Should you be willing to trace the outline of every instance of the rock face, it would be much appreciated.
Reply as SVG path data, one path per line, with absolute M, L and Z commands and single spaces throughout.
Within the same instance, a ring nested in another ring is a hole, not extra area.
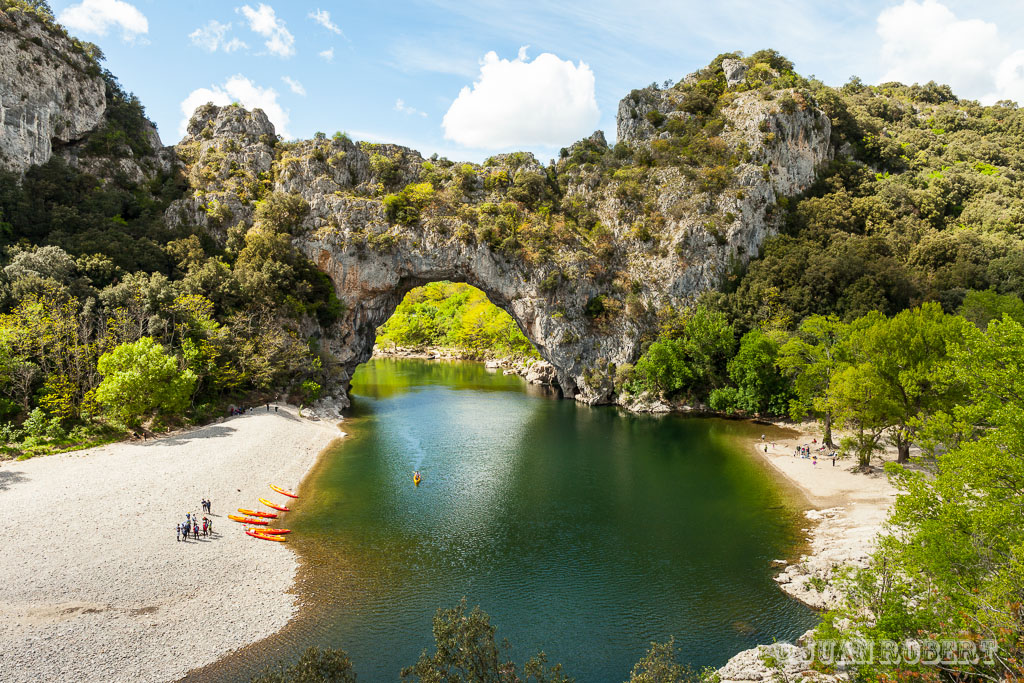
M 98 126 L 106 110 L 105 85 L 97 67 L 66 35 L 21 12 L 0 10 L 0 169 L 22 173 L 31 165 L 46 163 L 57 148 L 79 140 Z
M 483 290 L 492 302 L 509 312 L 546 361 L 551 363 L 564 396 L 590 403 L 613 401 L 615 371 L 639 357 L 643 335 L 652 328 L 654 311 L 684 304 L 701 292 L 718 286 L 732 269 L 757 255 L 764 240 L 778 229 L 773 210 L 778 198 L 800 192 L 814 180 L 817 167 L 831 157 L 829 118 L 815 106 L 798 101 L 788 110 L 757 91 L 737 93 L 725 111 L 728 122 L 720 140 L 743 159 L 732 169 L 728 185 L 712 195 L 674 166 L 632 169 L 610 180 L 591 163 L 572 164 L 573 159 L 610 152 L 601 133 L 568 148 L 556 170 L 563 205 L 590 216 L 591 234 L 569 233 L 539 257 L 489 237 L 484 215 L 498 216 L 513 200 L 527 202 L 514 192 L 534 177 L 541 186 L 552 176 L 529 155 L 501 155 L 478 165 L 425 160 L 415 151 L 392 145 L 355 144 L 343 136 L 278 145 L 272 126 L 262 112 L 209 105 L 198 110 L 178 151 L 196 191 L 167 210 L 167 222 L 204 225 L 222 240 L 227 225 L 252 223 L 258 183 L 271 184 L 274 192 L 301 195 L 311 209 L 293 243 L 331 279 L 345 310 L 340 323 L 322 333 L 321 345 L 333 358 L 335 393 L 342 398 L 355 367 L 370 358 L 377 331 L 410 289 L 437 280 L 464 281 Z M 639 150 L 663 138 L 640 112 L 670 108 L 671 94 L 651 90 L 627 97 L 619 107 L 619 136 Z M 382 200 L 406 185 L 432 181 L 436 197 L 413 221 L 395 217 Z

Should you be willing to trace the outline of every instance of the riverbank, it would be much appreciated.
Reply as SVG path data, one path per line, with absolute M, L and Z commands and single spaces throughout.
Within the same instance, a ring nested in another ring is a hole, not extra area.
M 482 362 L 489 370 L 501 370 L 505 375 L 513 374 L 522 377 L 531 384 L 557 387 L 558 383 L 555 368 L 546 361 L 534 358 L 495 357 L 490 354 L 483 354 L 462 349 L 446 347 L 406 347 L 392 346 L 386 347 L 374 346 L 373 358 L 460 361 Z
M 806 512 L 809 551 L 793 563 L 777 560 L 782 569 L 775 578 L 781 589 L 790 596 L 816 609 L 827 610 L 837 605 L 843 597 L 836 583 L 842 567 L 865 567 L 897 494 L 883 469 L 885 462 L 897 460 L 896 449 L 891 447 L 873 462 L 871 473 L 857 471 L 856 463 L 849 459 L 833 462 L 816 449 L 821 445 L 821 431 L 814 422 L 793 425 L 779 423 L 764 427 L 764 437 L 744 444 L 799 490 L 810 508 Z M 739 653 L 718 671 L 722 683 L 745 681 L 774 680 L 774 673 L 762 662 L 761 647 Z M 796 649 L 793 645 L 780 644 L 773 647 L 776 658 L 783 662 L 785 676 L 807 675 L 808 680 L 838 680 L 813 672 L 803 672 L 798 659 L 787 659 Z M 793 456 L 796 448 L 807 445 L 820 456 L 816 461 Z
M 283 627 L 297 610 L 296 596 L 290 593 L 298 561 L 285 544 L 260 542 L 245 535 L 241 526 L 225 518 L 238 507 L 256 507 L 258 498 L 282 499 L 267 487 L 272 482 L 295 489 L 326 446 L 343 434 L 333 422 L 303 419 L 294 407 L 278 405 L 278 411 L 261 409 L 207 426 L 141 442 L 122 442 L 77 452 L 0 464 L 0 511 L 6 523 L 0 537 L 5 550 L 0 559 L 5 589 L 0 601 L 0 666 L 5 681 L 71 680 L 150 681 L 174 680 L 240 647 L 261 640 Z M 189 512 L 201 513 L 200 499 L 211 499 L 215 534 L 197 541 L 176 542 L 175 526 Z

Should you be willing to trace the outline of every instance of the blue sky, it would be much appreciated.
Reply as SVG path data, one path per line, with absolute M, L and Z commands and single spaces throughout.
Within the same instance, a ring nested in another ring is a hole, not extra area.
M 186 110 L 209 99 L 264 107 L 279 131 L 292 138 L 344 130 L 357 139 L 395 142 L 454 159 L 479 161 L 492 153 L 514 149 L 532 150 L 545 163 L 562 147 L 600 127 L 613 140 L 617 102 L 633 88 L 684 76 L 722 52 L 773 47 L 794 61 L 799 71 L 838 86 L 855 74 L 869 82 L 888 80 L 949 82 L 959 95 L 989 101 L 1024 99 L 1024 2 L 1001 0 L 978 3 L 955 0 L 867 1 L 849 4 L 777 0 L 663 1 L 564 0 L 546 3 L 438 0 L 382 3 L 208 0 L 52 0 L 53 10 L 73 34 L 98 44 L 107 56 L 106 66 L 142 100 L 166 144 L 177 142 Z

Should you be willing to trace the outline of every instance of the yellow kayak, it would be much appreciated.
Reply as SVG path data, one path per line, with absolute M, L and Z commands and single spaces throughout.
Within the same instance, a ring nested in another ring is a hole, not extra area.
M 284 536 L 278 535 L 263 534 L 253 529 L 246 529 L 246 534 L 259 539 L 279 542 L 283 542 L 286 540 Z
M 268 500 L 263 498 L 259 498 L 259 502 L 267 506 L 280 511 L 285 512 L 291 511 L 289 510 L 291 509 L 285 506 L 280 506 L 273 503 Z
M 274 484 L 269 484 L 270 488 L 275 491 L 283 495 L 293 498 L 298 498 L 298 495 Z

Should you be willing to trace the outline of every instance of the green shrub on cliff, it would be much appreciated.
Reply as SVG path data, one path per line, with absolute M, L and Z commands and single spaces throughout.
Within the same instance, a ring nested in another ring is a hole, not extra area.
M 387 195 L 384 199 L 384 206 L 388 220 L 404 225 L 413 225 L 419 222 L 422 210 L 427 206 L 434 196 L 434 186 L 429 182 L 408 184 L 400 193 Z

